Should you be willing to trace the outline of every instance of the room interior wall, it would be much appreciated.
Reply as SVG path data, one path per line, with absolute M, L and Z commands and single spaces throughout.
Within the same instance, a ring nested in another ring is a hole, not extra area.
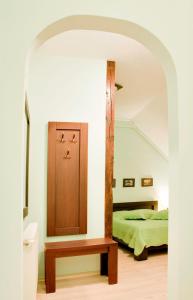
M 192 283 L 193 271 L 192 260 L 193 236 L 189 234 L 189 228 L 193 227 L 192 212 L 193 201 L 190 196 L 192 194 L 193 142 L 192 132 L 193 124 L 192 112 L 193 108 L 191 83 L 193 66 L 192 53 L 193 44 L 191 39 L 192 33 L 192 2 L 188 0 L 180 1 L 169 1 L 165 0 L 159 1 L 150 0 L 146 2 L 129 0 L 111 1 L 111 5 L 101 0 L 83 2 L 60 0 L 56 3 L 50 0 L 41 1 L 22 0 L 18 2 L 10 1 L 3 1 L 0 12 L 1 48 L 1 66 L 0 71 L 1 85 L 0 94 L 1 108 L 0 113 L 2 145 L 0 159 L 2 184 L 1 197 L 3 204 L 2 212 L 3 216 L 0 220 L 3 251 L 3 260 L 1 268 L 1 277 L 5 279 L 1 283 L 1 293 L 5 300 L 22 300 L 22 190 L 21 185 L 22 177 L 21 150 L 22 140 L 22 114 L 24 106 L 24 95 L 26 59 L 36 36 L 50 24 L 66 17 L 80 15 L 91 15 L 92 17 L 88 23 L 86 17 L 80 24 L 100 30 L 100 20 L 95 16 L 104 16 L 105 24 L 101 25 L 104 30 L 119 31 L 123 34 L 130 35 L 143 43 L 155 54 L 163 65 L 167 83 L 169 112 L 170 184 L 170 223 L 169 274 L 168 299 L 174 300 L 193 299 L 193 287 Z M 72 27 L 76 28 L 77 22 L 76 17 L 72 22 Z M 178 91 L 176 85 L 176 75 L 178 80 Z M 168 61 L 168 51 L 171 57 Z M 139 27 L 135 28 L 136 23 Z
M 16 13 L 18 4 L 13 2 L 11 11 L 9 3 L 2 3 L 0 11 L 1 50 L 0 61 L 0 80 L 1 84 L 0 91 L 0 133 L 1 137 L 0 158 L 0 199 L 1 204 L 0 217 L 0 227 L 1 241 L 0 254 L 2 258 L 0 272 L 0 281 L 1 299 L 6 300 L 10 300 L 14 299 L 21 300 L 23 289 L 22 283 L 23 259 L 22 254 L 23 246 L 22 242 L 23 232 L 23 192 L 22 185 L 23 157 L 22 140 L 23 130 L 22 125 L 24 118 L 23 112 L 24 108 L 24 94 L 25 58 L 26 48 L 22 42 L 19 47 L 16 46 L 13 54 L 13 46 L 23 39 L 23 18 L 18 18 Z
M 105 116 L 106 100 L 105 96 L 106 76 L 106 61 L 101 60 L 57 57 L 55 56 L 46 56 L 37 53 L 31 62 L 29 78 L 29 87 L 27 92 L 31 117 L 30 171 L 29 215 L 28 222 L 38 220 L 40 236 L 40 245 L 39 249 L 40 253 L 39 274 L 40 279 L 44 277 L 44 242 L 49 241 L 56 241 L 89 238 L 95 238 L 104 236 L 104 186 L 105 182 L 104 177 L 105 171 Z M 56 237 L 47 237 L 46 232 L 47 216 L 46 218 L 47 184 L 47 127 L 48 121 L 79 122 L 88 122 L 88 210 L 87 214 L 88 226 L 87 234 L 83 235 L 71 235 Z M 96 255 L 85 257 L 86 256 L 58 259 L 57 264 L 57 276 L 74 273 L 97 270 L 99 269 L 99 257 Z
M 153 145 L 138 132 L 135 128 L 131 126 L 129 122 L 117 122 L 115 124 L 115 134 L 114 163 L 114 177 L 116 180 L 116 186 L 113 190 L 113 202 L 126 202 L 139 201 L 158 200 L 159 206 L 159 210 L 168 207 L 168 188 L 169 164 L 165 157 L 161 155 Z M 153 187 L 141 187 L 141 178 L 145 178 L 149 177 L 153 178 Z M 123 178 L 135 178 L 135 187 L 123 187 Z
M 144 109 L 132 119 L 132 120 L 139 129 L 140 130 L 144 133 L 144 135 L 148 136 L 150 140 L 154 143 L 164 156 L 168 158 L 169 157 L 168 140 L 168 114 L 167 107 L 168 103 L 167 98 L 167 94 L 163 102 L 163 96 L 161 97 L 159 96 L 154 99 L 148 103 Z M 164 91 L 165 95 L 166 91 Z

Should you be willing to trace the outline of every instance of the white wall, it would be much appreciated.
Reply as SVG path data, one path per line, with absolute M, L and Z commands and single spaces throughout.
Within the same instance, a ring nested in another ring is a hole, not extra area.
M 192 192 L 193 174 L 192 176 L 193 162 L 192 156 L 193 150 L 193 137 L 192 133 L 193 123 L 193 109 L 192 72 L 193 68 L 192 47 L 192 1 L 188 0 L 155 1 L 125 0 L 106 2 L 98 0 L 79 2 L 75 0 L 58 0 L 56 4 L 53 0 L 42 1 L 22 0 L 18 2 L 9 0 L 2 3 L 0 13 L 0 25 L 1 34 L 0 79 L 1 85 L 0 94 L 1 108 L 0 112 L 1 132 L 0 162 L 1 182 L 0 196 L 2 204 L 0 224 L 3 249 L 2 254 L 3 258 L 0 277 L 5 279 L 1 283 L 1 292 L 4 300 L 22 300 L 22 191 L 21 187 L 22 169 L 21 161 L 22 127 L 22 113 L 24 105 L 24 73 L 27 54 L 36 36 L 50 24 L 64 18 L 66 22 L 60 31 L 70 28 L 92 28 L 121 33 L 137 39 L 150 49 L 163 65 L 167 83 L 169 110 L 170 167 L 170 221 L 169 278 L 169 300 L 193 299 L 193 262 L 192 258 L 193 246 L 193 237 L 189 229 L 193 227 L 192 213 L 193 209 Z M 73 15 L 90 15 L 93 17 L 76 18 L 65 18 Z M 176 86 L 176 78 L 177 74 L 178 84 L 178 92 Z M 175 67 L 168 55 L 167 50 L 171 56 Z M 103 20 L 95 16 L 104 16 Z
M 106 100 L 105 96 L 106 76 L 106 62 L 100 60 L 67 58 L 37 54 L 32 60 L 30 68 L 28 95 L 31 119 L 30 176 L 30 192 L 29 201 L 30 205 L 29 209 L 30 213 L 28 220 L 37 220 L 40 228 L 40 269 L 39 278 L 44 277 L 44 265 L 43 254 L 45 241 L 67 240 L 100 237 L 104 236 L 104 190 L 105 146 L 105 114 Z M 48 121 L 81 122 L 88 122 L 88 211 L 87 215 L 88 219 L 88 233 L 84 235 L 65 236 L 52 238 L 46 238 L 46 225 L 47 219 L 46 215 L 47 187 L 47 127 Z M 78 258 L 67 258 L 63 259 L 64 263 L 58 263 L 57 271 L 57 275 L 62 275 L 75 272 L 99 270 L 98 256 L 90 257 L 82 257 Z
M 22 250 L 23 212 L 22 166 L 22 123 L 23 119 L 22 112 L 24 109 L 24 86 L 25 48 L 22 42 L 18 48 L 18 41 L 22 39 L 22 18 L 17 19 L 16 13 L 18 4 L 12 4 L 12 9 L 10 9 L 10 4 L 1 5 L 0 14 L 1 47 L 0 64 L 0 127 L 1 143 L 0 150 L 0 200 L 1 204 L 0 217 L 0 231 L 1 241 L 0 254 L 1 258 L 0 279 L 1 300 L 21 300 L 23 291 L 22 284 L 22 273 L 23 269 Z M 13 51 L 13 45 L 15 45 L 14 54 Z
M 132 120 L 136 125 L 144 134 L 145 135 L 149 137 L 149 138 L 166 157 L 170 156 L 169 155 L 168 142 L 168 113 L 167 109 L 168 103 L 166 94 L 158 97 L 152 101 L 149 102 L 139 114 L 135 116 Z M 162 94 L 165 94 L 165 90 L 164 93 Z
M 158 200 L 159 202 L 159 209 L 168 207 L 168 177 L 169 173 L 168 166 L 168 161 L 141 135 L 135 130 L 137 129 L 131 127 L 128 122 L 116 122 L 115 129 L 115 139 L 114 162 L 114 178 L 116 178 L 116 186 L 113 190 L 113 202 L 124 202 Z M 141 187 L 141 177 L 153 177 L 154 183 L 152 187 Z M 129 188 L 123 187 L 123 178 L 135 178 L 135 187 Z

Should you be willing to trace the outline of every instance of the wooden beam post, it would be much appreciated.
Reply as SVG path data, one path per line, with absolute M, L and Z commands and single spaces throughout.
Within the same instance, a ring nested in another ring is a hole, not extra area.
M 105 237 L 112 237 L 112 207 L 113 199 L 112 190 L 113 172 L 114 150 L 114 107 L 115 85 L 115 62 L 111 61 L 107 61 L 107 70 L 106 93 L 106 155 L 105 178 Z

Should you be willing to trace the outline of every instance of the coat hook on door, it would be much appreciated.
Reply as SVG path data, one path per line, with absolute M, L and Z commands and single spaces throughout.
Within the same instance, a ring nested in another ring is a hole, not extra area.
M 64 137 L 64 133 L 62 133 L 62 134 L 59 141 L 60 143 L 64 143 L 65 141 Z
M 72 139 L 70 142 L 75 143 L 77 143 L 77 140 L 75 140 L 76 136 L 74 133 Z
M 70 152 L 71 151 L 67 150 L 64 156 L 64 159 L 71 159 Z

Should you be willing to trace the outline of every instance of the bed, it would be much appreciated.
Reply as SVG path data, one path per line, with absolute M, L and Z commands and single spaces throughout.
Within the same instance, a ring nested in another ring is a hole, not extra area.
M 165 217 L 160 219 L 158 216 L 164 211 L 160 212 L 156 212 L 158 207 L 158 201 L 148 201 L 144 202 L 135 202 L 113 203 L 113 237 L 118 243 L 123 245 L 134 252 L 134 258 L 137 260 L 144 260 L 148 258 L 148 251 L 152 250 L 167 249 L 168 239 L 168 221 Z M 142 218 L 137 218 L 140 216 Z

